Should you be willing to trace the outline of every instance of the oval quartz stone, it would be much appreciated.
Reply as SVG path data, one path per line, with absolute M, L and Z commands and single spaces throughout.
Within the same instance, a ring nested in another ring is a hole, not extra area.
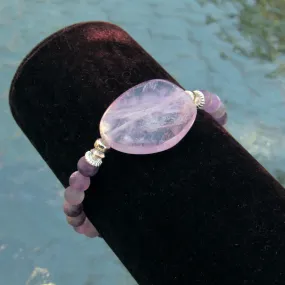
M 100 132 L 101 136 L 111 148 L 124 153 L 135 154 L 148 154 L 160 152 L 168 149 L 176 145 L 187 133 L 193 124 L 197 114 L 197 109 L 191 97 L 181 88 L 165 80 L 155 79 L 137 85 L 125 92 L 114 101 L 105 112 L 100 123 Z

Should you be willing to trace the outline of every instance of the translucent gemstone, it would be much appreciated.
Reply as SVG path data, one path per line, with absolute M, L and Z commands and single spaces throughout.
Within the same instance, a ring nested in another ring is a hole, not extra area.
M 219 124 L 223 126 L 224 125 L 227 123 L 227 113 L 225 112 L 223 116 L 219 118 L 216 119 L 216 120 Z
M 209 92 L 205 90 L 201 90 L 205 97 L 205 104 L 203 108 L 206 112 L 212 115 L 213 117 L 219 124 L 224 125 L 226 124 L 227 120 L 227 116 L 226 109 L 220 98 L 215 94 Z
M 168 149 L 176 145 L 187 133 L 193 124 L 197 114 L 197 109 L 191 97 L 181 88 L 165 80 L 155 79 L 140 84 L 128 90 L 119 97 L 111 104 L 102 117 L 100 124 L 100 132 L 101 136 L 112 148 L 124 153 L 137 154 L 148 154 L 160 152 Z
M 92 165 L 87 162 L 84 156 L 80 158 L 77 165 L 78 170 L 83 176 L 88 177 L 94 176 L 98 171 L 98 167 L 96 167 Z
M 84 230 L 83 223 L 82 225 L 75 227 L 73 227 L 76 232 L 80 234 L 84 234 Z
M 97 230 L 93 225 L 88 218 L 86 218 L 82 226 L 82 230 L 84 235 L 88 237 L 93 238 L 99 236 L 99 234 Z
M 72 205 L 70 204 L 66 201 L 65 201 L 63 206 L 64 212 L 67 216 L 74 217 L 78 216 L 83 210 L 83 208 L 82 204 L 76 205 Z
M 84 191 L 88 189 L 90 185 L 90 178 L 82 175 L 79 171 L 75 171 L 70 177 L 69 179 L 69 183 L 72 188 L 77 190 L 80 191 Z
M 226 113 L 226 109 L 223 103 L 221 103 L 219 108 L 214 112 L 211 114 L 215 119 L 219 119 L 220 118 Z
M 65 200 L 70 204 L 72 205 L 76 205 L 80 204 L 84 200 L 85 194 L 83 191 L 79 191 L 71 187 L 67 187 L 65 190 L 64 195 Z
M 200 91 L 204 94 L 205 100 L 205 104 L 203 108 L 207 113 L 211 114 L 218 110 L 220 106 L 222 103 L 220 99 L 217 95 L 204 90 L 202 90 Z
M 75 217 L 66 216 L 67 220 L 67 221 L 71 226 L 76 227 L 77 227 L 83 224 L 85 220 L 86 216 L 84 212 L 81 212 L 81 214 Z

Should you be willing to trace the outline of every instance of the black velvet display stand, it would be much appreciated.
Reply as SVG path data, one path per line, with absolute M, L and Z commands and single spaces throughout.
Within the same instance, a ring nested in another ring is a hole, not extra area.
M 114 151 L 109 152 L 98 174 L 94 177 L 84 200 L 84 208 L 87 215 L 109 245 L 140 285 L 192 285 L 196 284 L 239 285 L 285 284 L 285 220 L 284 189 L 250 154 L 239 145 L 225 129 L 221 127 L 206 113 L 199 111 L 196 122 L 184 139 L 172 149 L 153 155 L 130 155 Z M 105 110 L 120 94 L 139 83 L 152 79 L 165 79 L 180 85 L 122 29 L 112 24 L 100 22 L 88 22 L 74 25 L 59 31 L 42 42 L 24 59 L 13 80 L 10 92 L 10 102 L 12 113 L 17 123 L 63 185 L 67 187 L 70 174 L 75 171 L 78 159 L 93 146 L 94 141 L 99 137 L 99 121 Z M 70 228 L 70 235 L 77 234 Z

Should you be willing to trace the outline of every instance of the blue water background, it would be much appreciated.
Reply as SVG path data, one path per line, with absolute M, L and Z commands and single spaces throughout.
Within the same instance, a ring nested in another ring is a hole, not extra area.
M 273 38 L 263 39 L 262 29 L 266 26 L 275 25 L 282 20 L 269 19 L 258 9 L 244 16 L 244 5 L 251 5 L 254 1 L 206 1 L 186 0 L 48 0 L 1 0 L 0 5 L 0 179 L 1 186 L 0 197 L 0 285 L 93 285 L 128 285 L 137 284 L 102 239 L 89 240 L 73 232 L 67 225 L 61 211 L 63 188 L 15 123 L 10 113 L 8 102 L 8 93 L 11 80 L 23 57 L 37 44 L 46 37 L 64 27 L 78 22 L 100 20 L 112 22 L 124 28 L 135 39 L 187 89 L 203 88 L 218 93 L 226 103 L 229 115 L 228 131 L 283 184 L 285 180 L 285 119 L 285 87 L 282 75 L 283 57 L 282 52 L 268 59 L 251 51 L 260 48 L 267 52 L 271 45 L 276 48 L 277 40 Z M 241 17 L 248 18 L 248 22 L 241 26 Z M 283 23 L 280 29 L 285 31 Z

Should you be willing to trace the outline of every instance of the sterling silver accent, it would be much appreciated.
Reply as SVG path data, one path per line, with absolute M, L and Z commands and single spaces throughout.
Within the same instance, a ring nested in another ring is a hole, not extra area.
M 91 150 L 91 155 L 94 157 L 98 157 L 102 159 L 105 158 L 105 154 L 101 151 L 95 148 Z
M 102 138 L 100 138 L 96 140 L 94 144 L 94 148 L 100 152 L 103 153 L 107 152 L 110 148 L 107 144 L 108 143 L 104 142 Z
M 85 154 L 85 158 L 87 162 L 93 166 L 98 167 L 102 164 L 102 159 L 105 158 L 105 153 L 111 148 L 102 140 L 104 139 L 100 138 L 96 140 L 94 144 L 94 148 L 89 151 L 88 150 Z
M 93 154 L 91 149 L 91 151 L 87 151 L 85 154 L 85 158 L 87 162 L 93 166 L 98 167 L 102 164 L 102 159 L 98 156 Z
M 203 108 L 205 104 L 205 98 L 204 94 L 200 91 L 199 90 L 195 90 L 194 92 L 193 90 L 194 96 L 194 102 L 196 105 L 198 109 L 203 109 Z
M 203 109 L 203 108 L 205 104 L 205 99 L 204 95 L 201 91 L 197 90 L 193 91 L 185 90 L 185 94 L 186 92 L 191 98 L 195 104 L 198 109 Z

